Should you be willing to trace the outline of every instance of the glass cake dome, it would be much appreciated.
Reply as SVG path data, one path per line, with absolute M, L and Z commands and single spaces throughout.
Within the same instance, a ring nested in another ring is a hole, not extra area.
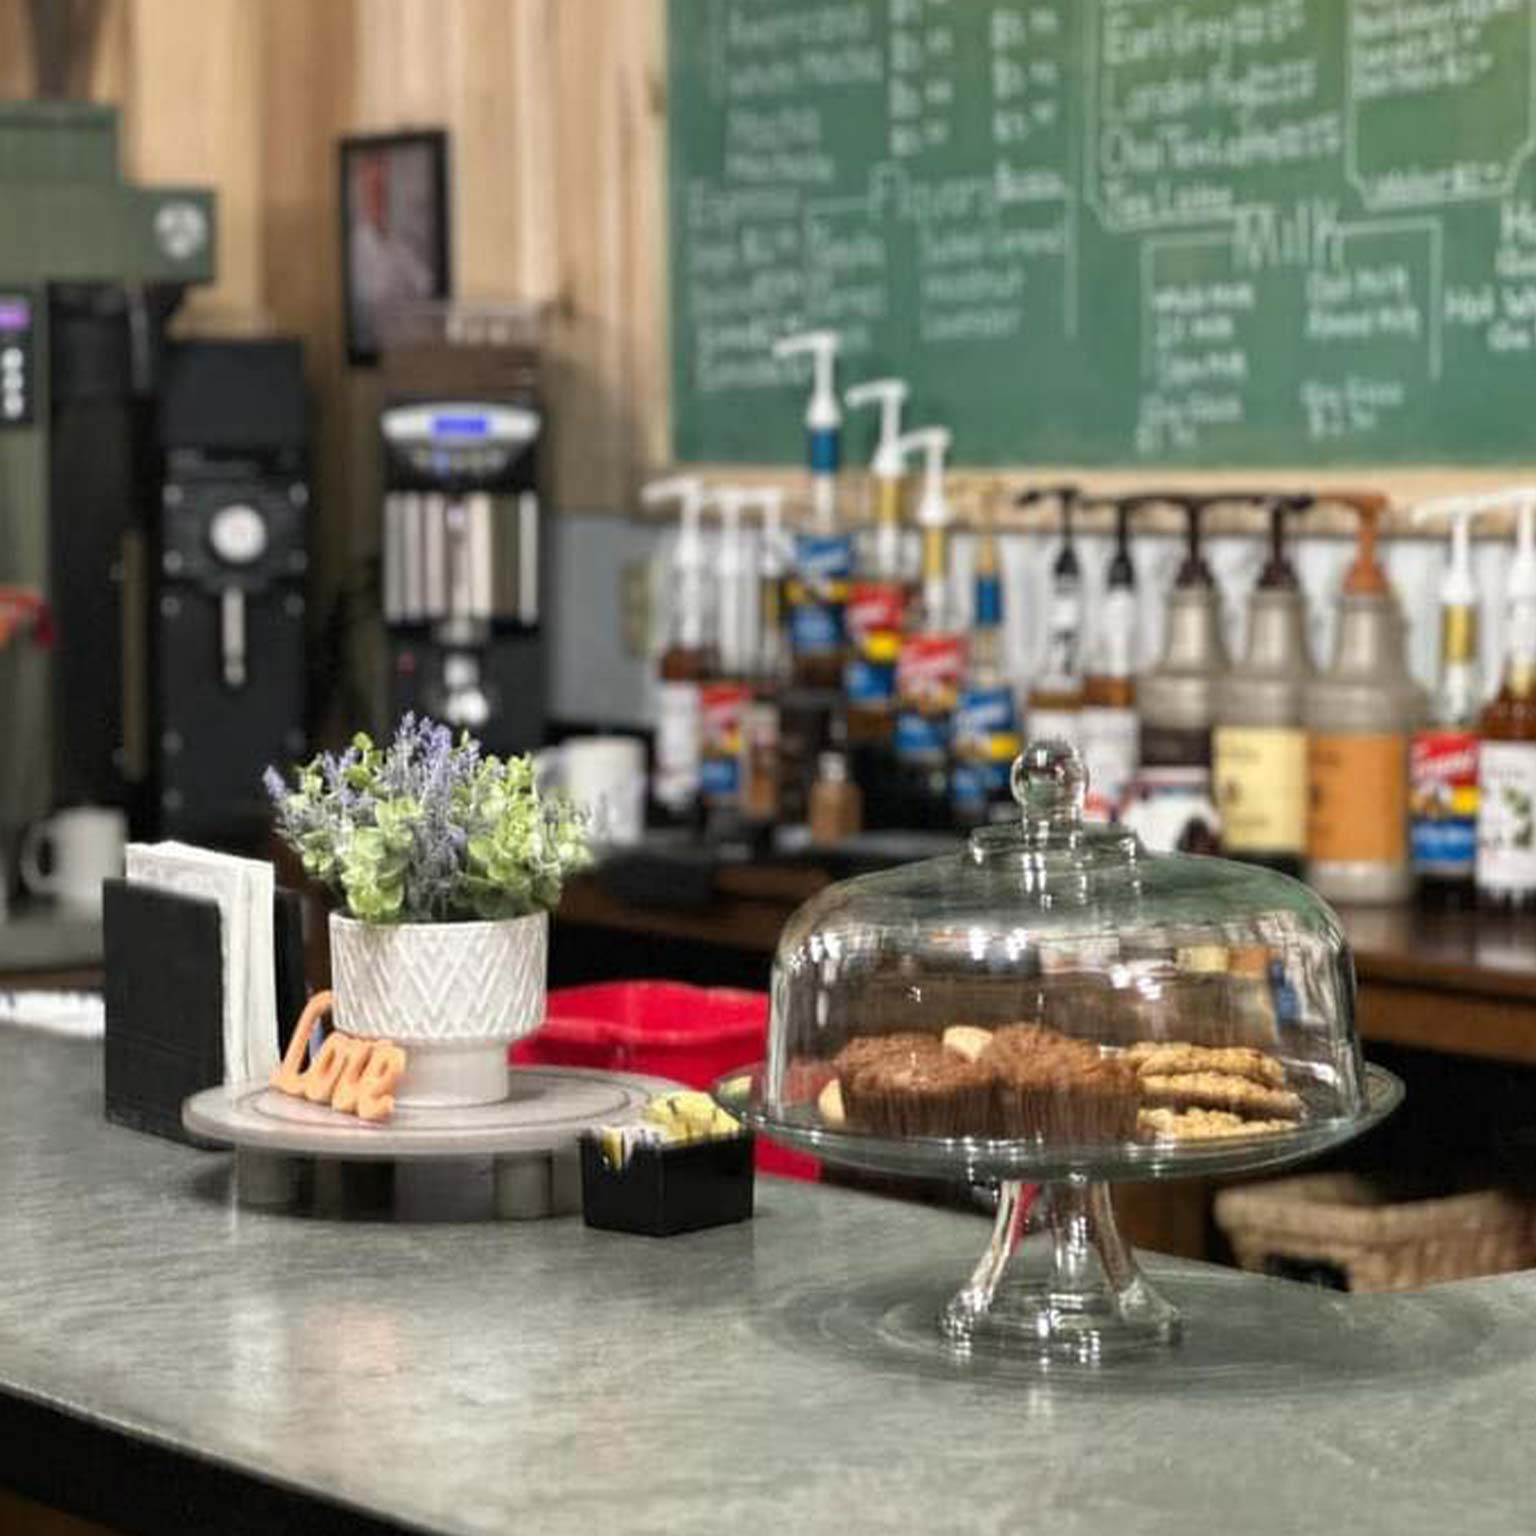
M 1401 1090 L 1388 1075 L 1363 1064 L 1355 1031 L 1353 962 L 1333 912 L 1306 885 L 1274 871 L 1212 858 L 1148 854 L 1126 830 L 1083 823 L 1084 767 L 1066 742 L 1032 743 L 1012 769 L 1020 820 L 976 831 L 954 854 L 835 884 L 799 910 L 784 929 L 775 961 L 767 1061 L 718 1088 L 724 1103 L 766 1134 L 839 1163 L 874 1171 L 1000 1182 L 998 1229 L 971 1285 L 951 1302 L 942 1321 L 949 1336 L 968 1343 L 980 1331 L 1018 1335 L 1044 1351 L 1095 1361 L 1116 1346 L 1174 1339 L 1177 1315 L 1148 1289 L 1114 1231 L 1103 1181 L 1261 1170 L 1300 1160 L 1346 1140 L 1391 1110 Z M 1013 1274 L 1012 1255 L 1025 1225 L 1025 1179 L 1053 1185 L 1038 1203 L 1057 1239 L 1034 1279 Z

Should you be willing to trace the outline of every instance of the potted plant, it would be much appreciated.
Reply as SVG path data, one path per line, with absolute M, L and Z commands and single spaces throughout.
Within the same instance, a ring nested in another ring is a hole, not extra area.
M 407 714 L 387 749 L 361 733 L 342 754 L 322 754 L 297 769 L 294 784 L 269 767 L 265 782 L 276 807 L 278 832 L 299 856 L 307 873 L 330 888 L 343 904 L 329 919 L 336 1026 L 355 1036 L 391 1039 L 407 1048 L 407 1070 L 395 1099 L 400 1106 L 459 1106 L 503 1100 L 508 1090 L 506 1055 L 508 1043 L 538 1027 L 544 1014 L 548 913 L 558 902 L 563 878 L 588 859 L 584 820 L 565 800 L 539 795 L 531 758 L 497 759 L 466 734 L 456 741 L 447 727 Z

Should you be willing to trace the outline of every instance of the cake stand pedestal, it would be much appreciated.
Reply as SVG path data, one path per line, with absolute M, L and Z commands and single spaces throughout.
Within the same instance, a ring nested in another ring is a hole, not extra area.
M 1034 1141 L 923 1137 L 895 1139 L 826 1126 L 810 1103 L 776 1104 L 763 1092 L 763 1067 L 721 1079 L 713 1090 L 719 1104 L 755 1131 L 835 1164 L 883 1175 L 957 1179 L 998 1187 L 997 1217 L 987 1245 L 969 1278 L 941 1309 L 935 1325 L 955 1356 L 998 1350 L 1042 1365 L 1099 1367 L 1177 1344 L 1184 1326 L 1179 1312 L 1150 1285 L 1117 1228 L 1110 1197 L 1111 1183 L 1260 1173 L 1287 1167 L 1346 1143 L 1378 1123 L 1402 1101 L 1402 1084 L 1388 1072 L 1367 1064 L 1362 1101 L 1355 1113 L 1300 1121 L 1293 1129 L 1204 1141 L 1158 1141 L 1069 1146 Z M 1025 1241 L 1026 1225 L 1041 1232 Z
M 1000 1183 L 997 1215 L 990 1241 L 967 1284 L 946 1304 L 939 1320 L 943 1334 L 962 1352 L 980 1337 L 1022 1344 L 1041 1356 L 1084 1365 L 1173 1343 L 1181 1332 L 1181 1316 L 1146 1280 L 1117 1227 L 1108 1184 L 1073 1176 L 1035 1190 L 1014 1179 Z M 1029 1217 L 1039 1209 L 1049 1237 L 1044 1243 L 1020 1244 Z

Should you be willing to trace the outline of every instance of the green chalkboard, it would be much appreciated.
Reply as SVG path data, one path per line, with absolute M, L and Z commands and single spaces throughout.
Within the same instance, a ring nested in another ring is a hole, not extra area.
M 845 334 L 841 383 L 895 371 L 912 383 L 911 425 L 940 420 L 954 428 L 956 462 L 974 464 L 1310 465 L 1527 462 L 1536 457 L 1536 12 L 1531 0 L 669 0 L 669 208 L 675 446 L 680 461 L 780 462 L 797 458 L 806 366 L 772 361 L 771 340 L 793 327 L 831 325 Z M 870 427 L 850 423 L 847 454 L 861 454 Z

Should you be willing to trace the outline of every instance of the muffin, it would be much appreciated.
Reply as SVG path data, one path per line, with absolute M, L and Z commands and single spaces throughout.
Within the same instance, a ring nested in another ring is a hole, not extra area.
M 843 1109 L 849 1127 L 872 1134 L 895 1137 L 949 1137 L 982 1136 L 990 1133 L 994 1074 L 989 1065 L 968 1061 L 930 1036 L 896 1035 L 882 1038 L 868 1037 L 850 1042 L 837 1059 Z
M 942 1051 L 942 1043 L 937 1035 L 915 1032 L 902 1032 L 885 1035 L 857 1036 L 850 1039 L 832 1061 L 832 1069 L 839 1078 L 844 1079 L 867 1065 L 888 1061 L 894 1056 Z
M 1021 1026 L 999 1030 L 977 1064 L 994 1069 L 995 1134 L 1003 1137 L 1073 1145 L 1097 1144 L 1136 1138 L 1140 1088 L 1135 1067 L 1120 1058 L 1103 1055 L 1095 1045 L 1040 1028 Z

